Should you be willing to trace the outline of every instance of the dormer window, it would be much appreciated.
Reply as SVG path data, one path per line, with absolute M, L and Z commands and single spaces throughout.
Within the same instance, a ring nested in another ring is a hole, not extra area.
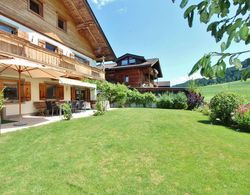
M 3 23 L 0 23 L 0 31 L 2 31 L 15 35 L 17 34 L 17 29 L 13 27 L 7 25 Z
M 59 28 L 65 31 L 67 30 L 67 25 L 66 20 L 65 20 L 59 16 L 58 17 L 58 28 Z
M 56 52 L 58 48 L 55 46 L 47 42 L 45 44 L 45 48 L 50 51 L 55 52 Z
M 43 17 L 43 5 L 41 1 L 37 0 L 29 0 L 29 9 L 33 12 Z
M 122 59 L 121 65 L 123 66 L 128 65 L 128 59 L 124 59 L 123 61 Z
M 137 61 L 133 58 L 130 58 L 129 60 L 129 64 L 135 64 L 136 62 Z

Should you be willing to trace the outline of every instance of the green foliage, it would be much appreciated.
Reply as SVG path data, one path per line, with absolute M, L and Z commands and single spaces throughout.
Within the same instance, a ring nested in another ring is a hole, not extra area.
M 103 94 L 99 94 L 97 98 L 96 107 L 97 110 L 94 114 L 94 116 L 100 116 L 105 114 L 106 110 L 105 102 L 106 100 L 105 96 Z
M 4 97 L 4 92 L 3 94 L 4 89 L 0 91 L 0 112 L 3 108 L 5 100 Z
M 111 103 L 116 103 L 119 107 L 123 107 L 127 104 L 131 104 L 135 103 L 137 105 L 142 105 L 145 107 L 155 102 L 156 102 L 156 97 L 154 94 L 150 93 L 140 93 L 138 90 L 134 89 L 131 90 L 126 86 L 122 84 L 113 84 L 106 81 L 97 81 L 87 80 L 87 82 L 89 82 L 97 84 L 97 89 L 101 91 L 102 96 Z
M 174 105 L 174 108 L 177 109 L 186 109 L 188 108 L 187 99 L 187 95 L 186 97 L 185 93 L 181 92 L 176 94 L 175 93 L 173 101 Z
M 190 80 L 188 83 L 188 91 L 192 93 L 200 93 L 199 84 L 194 80 Z
M 158 98 L 157 102 L 157 106 L 158 108 L 173 109 L 187 109 L 188 105 L 187 104 L 187 98 L 185 94 L 186 93 L 179 93 L 175 94 L 171 93 L 166 93 L 164 94 Z
M 226 65 L 225 58 L 229 58 L 230 65 L 233 65 L 238 68 L 242 66 L 240 61 L 238 59 L 239 55 L 250 52 L 250 50 L 233 53 L 224 53 L 224 51 L 228 49 L 233 41 L 237 43 L 244 42 L 247 46 L 250 42 L 250 17 L 249 13 L 250 9 L 250 0 L 234 0 L 233 2 L 229 0 L 203 0 L 194 5 L 190 5 L 185 11 L 184 14 L 184 18 L 188 20 L 189 27 L 192 27 L 193 22 L 195 13 L 197 13 L 200 18 L 201 23 L 207 24 L 207 32 L 211 32 L 211 34 L 215 39 L 216 42 L 221 42 L 221 53 L 215 52 L 210 53 L 203 56 L 194 66 L 190 73 L 190 75 L 194 74 L 195 72 L 200 71 L 200 74 L 208 78 L 219 77 L 224 77 Z M 188 0 L 182 0 L 180 6 L 181 8 L 185 8 L 188 4 Z M 212 58 L 217 57 L 219 58 L 215 64 L 212 64 Z M 249 71 L 242 75 L 244 80 L 246 80 L 245 74 L 248 75 L 250 73 Z M 171 0 L 174 2 L 176 0 Z
M 208 116 L 211 114 L 211 111 L 208 104 L 205 104 L 205 105 L 198 107 L 196 111 L 201 112 L 203 115 Z
M 157 100 L 156 96 L 152 93 L 151 92 L 147 92 L 147 93 L 142 94 L 142 104 L 145 108 L 147 105 L 151 105 L 157 101 Z
M 249 111 L 243 113 L 237 112 L 235 115 L 234 120 L 241 130 L 250 132 L 250 110 L 247 110 Z
M 64 103 L 62 106 L 63 115 L 65 120 L 70 120 L 72 117 L 72 111 L 70 105 L 68 103 Z
M 211 113 L 210 118 L 214 123 L 218 118 L 222 124 L 228 125 L 232 124 L 232 115 L 235 111 L 235 110 L 239 108 L 239 107 L 242 103 L 243 102 L 241 97 L 238 95 L 234 93 L 223 92 L 216 95 L 211 99 L 210 104 Z
M 250 154 L 250 134 L 233 133 L 231 129 L 220 126 L 215 126 L 204 124 L 208 117 L 196 112 L 177 110 L 149 109 L 118 109 L 107 113 L 101 117 L 91 117 L 72 120 L 66 123 L 60 122 L 52 123 L 44 126 L 34 127 L 27 130 L 4 134 L 0 138 L 0 177 L 1 181 L 0 194 L 95 194 L 122 194 L 132 195 L 136 194 L 157 195 L 169 195 L 173 194 L 186 195 L 200 195 L 204 194 L 219 195 L 248 195 L 250 172 L 249 168 Z

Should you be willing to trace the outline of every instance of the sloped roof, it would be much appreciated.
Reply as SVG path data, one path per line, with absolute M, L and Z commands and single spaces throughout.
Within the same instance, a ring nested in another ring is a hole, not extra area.
M 117 63 L 125 58 L 130 57 L 137 58 L 135 59 L 140 59 L 144 61 L 146 61 L 146 58 L 145 60 L 144 56 L 135 55 L 133 54 L 128 53 L 126 54 L 125 54 L 122 56 L 118 58 L 117 59 L 116 61 Z
M 97 61 L 102 61 L 102 57 L 104 56 L 106 61 L 112 61 L 116 60 L 116 56 L 103 31 L 92 10 L 87 0 L 62 0 L 66 8 L 68 9 L 71 16 L 75 21 L 77 28 L 78 31 L 84 36 L 88 39 L 94 51 Z
M 150 59 L 146 59 L 146 61 L 140 64 L 136 64 L 121 66 L 117 66 L 117 63 L 113 63 L 107 64 L 104 65 L 106 71 L 111 70 L 128 69 L 133 68 L 148 67 L 152 67 L 158 70 L 159 74 L 158 75 L 159 78 L 163 77 L 162 70 L 161 72 L 160 62 L 158 58 L 154 58 Z

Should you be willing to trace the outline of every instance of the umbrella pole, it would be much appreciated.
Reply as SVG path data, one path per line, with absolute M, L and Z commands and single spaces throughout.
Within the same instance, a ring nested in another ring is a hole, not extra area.
M 19 118 L 18 123 L 13 124 L 16 126 L 23 126 L 27 124 L 21 122 L 22 118 L 22 114 L 20 113 L 22 113 L 21 104 L 21 68 L 19 68 L 18 71 L 18 77 L 19 75 L 18 82 L 18 90 L 19 104 Z
M 21 117 L 22 119 L 21 112 L 21 74 L 20 67 L 18 71 L 19 76 L 18 85 L 18 90 L 19 104 L 19 123 L 21 123 Z

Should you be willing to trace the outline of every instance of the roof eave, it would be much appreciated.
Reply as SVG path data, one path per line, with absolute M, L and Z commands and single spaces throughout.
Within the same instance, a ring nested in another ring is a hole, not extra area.
M 91 16 L 92 16 L 95 21 L 95 24 L 96 22 L 98 28 L 103 36 L 107 44 L 110 49 L 113 56 L 113 60 L 112 58 L 111 61 L 115 61 L 117 58 L 114 51 L 109 42 L 102 28 L 95 15 L 90 5 L 87 0 L 82 0 L 87 3 L 86 4 L 88 8 L 90 11 Z

